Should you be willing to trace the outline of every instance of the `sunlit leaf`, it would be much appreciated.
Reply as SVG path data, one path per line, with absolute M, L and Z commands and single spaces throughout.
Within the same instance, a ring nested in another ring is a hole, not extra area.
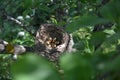
M 97 51 L 102 50 L 103 53 L 109 53 L 116 50 L 117 44 L 118 46 L 118 41 L 120 38 L 119 33 L 120 35 L 120 32 L 119 32 L 117 33 L 116 33 L 111 36 L 107 38 L 106 38 Z
M 68 32 L 72 32 L 79 29 L 81 27 L 86 27 L 93 26 L 97 24 L 103 23 L 107 23 L 108 21 L 102 18 L 99 18 L 95 16 L 87 15 L 83 15 L 85 16 L 80 17 L 69 24 L 66 29 Z

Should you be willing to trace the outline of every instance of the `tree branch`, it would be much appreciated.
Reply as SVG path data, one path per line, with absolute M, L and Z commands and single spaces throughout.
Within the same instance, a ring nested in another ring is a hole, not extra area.
M 17 24 L 23 27 L 25 27 L 25 26 L 23 23 L 16 19 L 10 16 L 7 16 L 7 19 L 13 21 Z M 25 28 L 25 29 L 26 29 L 27 28 Z
M 16 19 L 15 18 L 8 15 L 7 14 L 4 10 L 0 11 L 2 12 L 1 18 L 4 20 L 6 20 L 6 19 L 15 23 L 20 26 L 25 30 L 35 37 L 35 33 L 33 33 L 29 30 L 27 28 L 28 26 L 24 24 L 20 21 Z
M 10 16 L 6 15 L 7 19 L 14 22 L 19 25 L 28 32 L 35 37 L 35 34 L 31 32 L 31 31 L 26 28 L 27 26 L 20 21 Z

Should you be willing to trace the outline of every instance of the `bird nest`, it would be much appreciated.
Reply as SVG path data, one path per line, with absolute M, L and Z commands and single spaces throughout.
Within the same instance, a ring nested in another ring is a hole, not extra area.
M 36 52 L 43 56 L 47 57 L 48 59 L 52 61 L 56 61 L 62 52 L 64 52 L 67 48 L 68 44 L 70 41 L 70 35 L 65 32 L 64 31 L 64 30 L 59 27 L 56 26 L 52 24 L 45 24 L 41 25 L 36 34 L 35 47 Z

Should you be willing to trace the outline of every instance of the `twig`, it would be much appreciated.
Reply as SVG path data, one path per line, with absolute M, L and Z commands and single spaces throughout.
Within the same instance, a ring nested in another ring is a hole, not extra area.
M 27 26 L 20 21 L 10 16 L 6 15 L 7 19 L 12 21 L 19 25 L 28 32 L 35 37 L 35 34 L 30 31 L 26 28 Z
M 27 27 L 23 24 L 23 23 L 16 19 L 10 16 L 7 16 L 7 19 L 13 21 L 23 27 Z M 25 28 L 25 29 L 26 29 L 27 28 Z

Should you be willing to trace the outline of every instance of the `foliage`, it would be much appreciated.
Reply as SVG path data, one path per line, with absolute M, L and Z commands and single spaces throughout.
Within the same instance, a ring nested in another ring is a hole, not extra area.
M 119 6 L 120 2 L 119 0 L 80 0 L 82 1 L 76 0 L 0 0 L 0 39 L 3 39 L 13 44 L 19 44 L 23 45 L 30 46 L 34 44 L 34 38 L 32 34 L 30 33 L 35 33 L 37 29 L 38 29 L 40 24 L 45 23 L 52 23 L 56 25 L 63 26 L 67 32 L 73 34 L 73 36 L 75 44 L 74 46 L 77 50 L 76 52 L 72 53 L 71 54 L 66 52 L 61 56 L 58 65 L 59 63 L 59 68 L 56 68 L 56 65 L 39 56 L 39 57 L 29 53 L 27 53 L 31 55 L 22 55 L 20 59 L 18 61 L 14 62 L 11 63 L 11 58 L 5 59 L 10 56 L 8 55 L 1 55 L 0 53 L 0 79 L 4 80 L 8 80 L 12 78 L 14 80 L 104 80 L 119 80 L 120 78 L 120 68 L 119 70 L 120 62 L 120 54 L 119 56 L 120 50 L 120 9 L 119 11 L 120 4 Z M 5 15 L 9 15 L 22 22 L 26 26 L 22 27 L 14 23 L 14 22 L 8 20 L 5 16 Z M 20 32 L 26 33 L 23 35 L 19 35 Z M 9 71 L 9 66 L 11 66 L 11 71 Z M 108 25 L 113 24 L 110 26 Z
M 3 80 L 11 80 L 11 77 L 10 66 L 12 62 L 13 61 L 9 58 L 11 58 L 9 54 L 9 56 L 5 55 L 0 55 L 0 62 L 1 60 L 0 65 L 0 79 Z
M 14 64 L 13 65 L 12 69 L 14 78 L 12 79 L 15 80 L 35 80 L 33 79 L 38 80 L 49 80 L 47 79 L 52 80 L 60 80 L 60 78 L 59 74 L 55 69 L 55 67 L 54 67 L 48 62 L 42 58 L 38 56 L 32 55 L 25 55 L 27 56 L 23 56 L 25 57 L 21 59 Z

